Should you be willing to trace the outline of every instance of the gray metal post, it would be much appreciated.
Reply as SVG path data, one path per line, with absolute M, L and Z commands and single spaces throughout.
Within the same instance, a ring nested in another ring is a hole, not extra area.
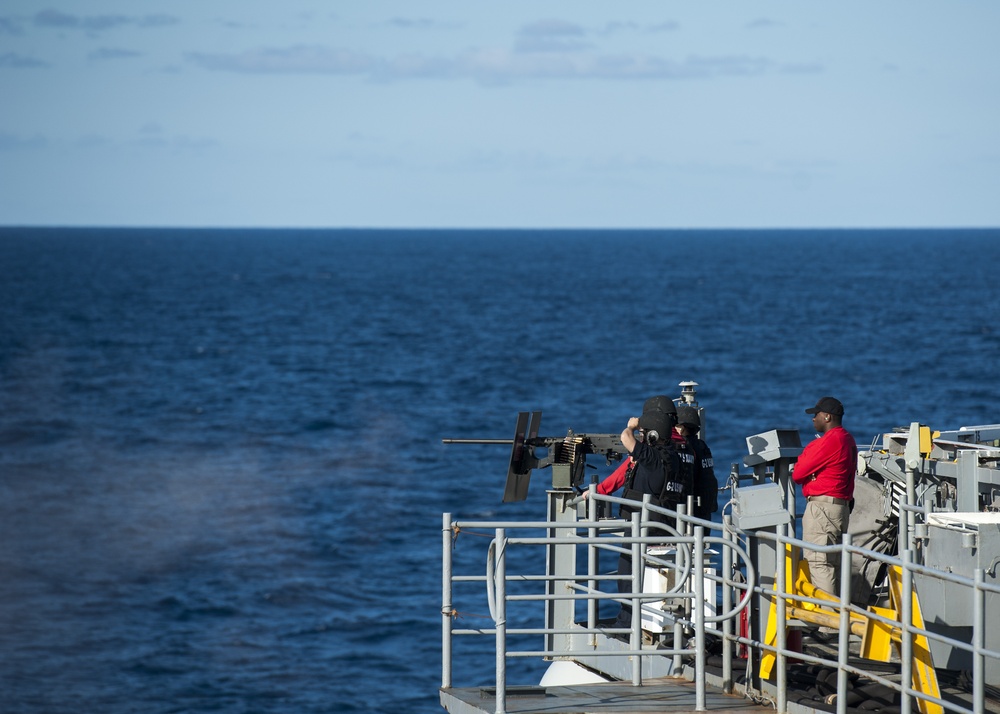
M 695 662 L 696 706 L 696 711 L 704 711 L 706 707 L 705 662 L 705 593 L 704 580 L 705 576 L 704 553 L 704 527 L 699 525 L 694 527 L 694 562 L 698 568 L 692 568 L 694 580 L 694 613 L 696 656 Z
M 840 567 L 840 608 L 837 698 L 837 714 L 846 714 L 847 708 L 848 674 L 847 668 L 849 664 L 850 614 L 849 607 L 852 587 L 851 582 L 851 557 L 846 548 L 851 544 L 851 535 L 845 532 L 842 536 L 842 545 Z
M 588 547 L 588 588 L 592 592 L 598 588 L 597 582 L 593 577 L 597 572 L 599 561 L 599 555 L 596 540 L 599 534 L 598 527 L 592 526 L 587 530 L 592 543 Z M 587 602 L 588 622 L 587 629 L 595 629 L 598 617 L 600 601 L 594 598 L 589 598 Z M 589 497 L 586 502 L 588 507 L 588 520 L 595 524 L 597 520 L 596 484 L 590 484 L 589 489 Z M 591 646 L 597 646 L 597 633 L 590 635 Z
M 784 557 L 778 557 L 775 572 L 774 589 L 776 593 L 775 598 L 775 628 L 776 640 L 775 645 L 777 649 L 775 666 L 776 710 L 780 712 L 787 712 L 787 657 L 785 653 L 787 646 L 787 602 L 785 596 L 787 591 L 786 576 L 786 565 L 785 561 L 788 556 L 786 544 L 788 524 L 780 524 L 775 528 L 778 537 L 777 546 Z
M 917 472 L 920 466 L 921 459 L 920 446 L 920 426 L 918 422 L 911 422 L 904 454 L 906 485 L 906 504 L 912 507 L 916 505 L 916 488 Z M 900 540 L 908 550 L 915 551 L 914 531 L 915 517 L 914 512 L 900 508 Z
M 750 538 L 749 543 L 750 565 L 757 574 L 757 583 L 761 589 L 775 588 L 775 578 L 768 573 L 777 573 L 779 569 L 779 562 L 775 545 L 771 540 L 759 538 Z M 750 629 L 748 636 L 751 641 L 762 641 L 767 628 L 769 603 L 767 597 L 760 593 L 755 592 L 749 604 L 748 618 Z M 760 688 L 761 684 L 758 668 L 752 668 L 752 686 Z M 755 656 L 751 647 L 751 659 Z M 781 560 L 781 568 L 785 567 Z
M 915 528 L 916 520 L 915 513 L 911 510 L 900 508 L 900 516 L 902 524 L 905 528 L 902 532 L 902 541 L 905 545 L 907 550 L 914 551 L 916 546 L 915 537 Z M 906 502 L 908 506 L 916 506 L 916 490 L 915 486 L 916 476 L 914 470 L 907 469 L 906 474 Z
M 781 458 L 774 462 L 774 470 L 775 482 L 779 484 L 784 491 L 785 497 L 786 508 L 789 514 L 789 521 L 792 525 L 791 537 L 795 536 L 794 524 L 796 523 L 796 485 L 794 481 L 791 477 L 791 460 L 788 458 Z
M 980 511 L 979 500 L 979 487 L 978 478 L 979 456 L 976 450 L 961 451 L 958 455 L 958 471 L 957 488 L 958 492 L 956 503 L 958 511 L 975 512 Z
M 634 650 L 641 649 L 641 601 L 642 581 L 643 555 L 642 544 L 636 541 L 631 544 L 632 562 L 632 580 L 631 585 L 633 597 L 631 601 L 632 606 L 631 621 L 630 648 Z M 647 506 L 649 502 L 649 495 L 645 494 L 641 511 L 632 514 L 631 536 L 638 539 L 641 535 L 640 523 L 642 517 L 648 517 Z M 634 656 L 632 664 L 632 682 L 634 686 L 640 686 L 642 682 L 641 669 L 641 656 Z
M 554 543 L 546 546 L 546 574 L 554 577 L 546 583 L 546 593 L 551 596 L 566 595 L 567 583 L 576 581 L 576 546 L 571 543 Z M 559 490 L 548 490 L 548 521 L 568 524 L 566 528 L 552 528 L 549 533 L 559 539 L 575 535 L 575 525 L 577 521 L 577 507 L 567 505 L 577 496 L 573 491 Z M 545 628 L 566 631 L 572 627 L 575 615 L 575 601 L 568 599 L 550 599 L 545 606 Z M 571 651 L 571 635 L 565 634 L 545 634 L 546 649 L 553 651 Z
M 750 452 L 744 459 L 744 464 L 753 468 L 756 482 L 761 483 L 767 480 L 769 466 L 773 471 L 774 480 L 780 488 L 784 498 L 784 508 L 788 516 L 787 521 L 794 536 L 796 511 L 795 484 L 791 476 L 791 466 L 803 452 L 797 430 L 772 430 L 747 439 Z M 761 589 L 774 589 L 775 580 L 770 574 L 785 568 L 786 552 L 779 552 L 770 539 L 750 538 L 748 567 L 752 568 L 757 575 L 757 583 Z M 750 604 L 749 619 L 750 628 L 749 639 L 757 641 L 762 640 L 767 629 L 770 603 L 767 597 L 759 593 L 755 593 Z M 761 687 L 759 672 L 751 675 L 750 686 Z M 771 525 L 752 529 L 761 532 L 776 532 Z M 783 631 L 783 624 L 777 630 L 780 635 Z M 780 665 L 777 670 L 784 671 Z
M 723 528 L 722 533 L 725 542 L 722 548 L 722 612 L 727 613 L 731 612 L 733 600 L 732 595 L 732 587 L 726 582 L 732 579 L 733 566 L 730 542 L 735 536 L 728 528 Z M 731 694 L 733 685 L 733 644 L 730 638 L 733 633 L 732 618 L 728 617 L 722 623 L 723 632 L 722 653 L 723 676 L 722 687 L 725 694 Z
M 694 532 L 694 528 L 690 522 L 681 520 L 681 518 L 677 518 L 678 530 L 682 536 L 689 536 Z M 684 615 L 689 621 L 693 621 L 692 614 L 693 603 L 688 598 L 683 601 Z M 682 504 L 678 504 L 676 510 L 679 516 L 691 514 L 691 510 Z M 688 503 L 693 503 L 693 497 L 688 496 Z
M 976 567 L 974 575 L 975 579 L 973 624 L 973 632 L 972 643 L 974 647 L 973 656 L 973 706 L 976 711 L 985 711 L 985 656 L 981 653 L 986 643 L 985 593 L 982 587 L 984 583 L 984 570 Z
M 679 651 L 684 641 L 684 625 L 678 620 L 676 620 L 673 629 L 673 648 Z M 683 664 L 683 657 L 679 652 L 673 656 L 673 665 L 674 671 L 681 671 Z M 675 521 L 678 531 L 682 536 L 687 535 L 687 530 L 688 523 L 678 518 Z M 682 604 L 684 616 L 690 621 L 691 617 L 691 604 L 690 600 L 685 599 Z M 679 504 L 676 507 L 676 512 L 683 515 L 685 510 L 683 505 Z M 675 559 L 680 555 L 680 544 L 675 550 Z M 692 563 L 691 571 L 692 577 L 696 569 Z
M 900 607 L 901 633 L 901 683 L 903 690 L 901 697 L 901 714 L 910 714 L 912 707 L 912 698 L 908 691 L 912 686 L 913 643 L 912 630 L 912 572 L 913 554 L 911 550 L 907 549 L 901 553 L 902 567 L 902 591 Z
M 442 558 L 442 605 L 441 609 L 442 619 L 442 688 L 450 688 L 452 684 L 452 614 L 453 610 L 452 599 L 452 569 L 451 546 L 451 513 L 444 513 L 442 520 L 443 545 Z
M 490 585 L 495 588 L 496 626 L 496 714 L 505 714 L 506 684 L 506 546 L 505 528 L 496 528 L 496 546 L 494 583 Z

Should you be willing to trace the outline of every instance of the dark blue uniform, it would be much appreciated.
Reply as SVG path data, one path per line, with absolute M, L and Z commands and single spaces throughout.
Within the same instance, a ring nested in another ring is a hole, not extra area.
M 669 508 L 687 494 L 671 497 L 684 487 L 680 480 L 684 471 L 677 449 L 669 441 L 663 446 L 651 446 L 645 442 L 637 442 L 631 454 L 635 462 L 634 467 L 627 476 L 622 497 L 638 502 L 634 508 L 622 505 L 620 511 L 621 518 L 630 519 L 631 513 L 640 509 L 643 496 L 649 493 L 653 505 Z M 620 554 L 618 566 L 618 585 L 619 593 L 632 593 L 632 555 Z M 631 623 L 631 606 L 623 604 L 614 627 L 628 627 Z M 650 520 L 672 524 L 673 519 L 661 514 L 651 513 Z
M 688 437 L 687 441 L 695 456 L 693 485 L 695 500 L 696 498 L 693 515 L 704 520 L 711 520 L 712 514 L 718 511 L 718 481 L 714 472 L 714 463 L 711 451 L 706 442 L 696 437 Z

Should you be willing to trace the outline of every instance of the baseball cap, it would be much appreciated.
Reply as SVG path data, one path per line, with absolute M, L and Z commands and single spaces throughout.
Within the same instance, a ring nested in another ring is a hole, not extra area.
M 833 415 L 840 416 L 844 414 L 844 408 L 841 402 L 836 398 L 829 396 L 821 397 L 813 408 L 804 410 L 808 414 L 815 414 L 820 412 L 824 412 Z

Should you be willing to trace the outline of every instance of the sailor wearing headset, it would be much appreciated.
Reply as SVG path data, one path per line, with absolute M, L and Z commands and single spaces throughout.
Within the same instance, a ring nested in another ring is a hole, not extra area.
M 642 417 L 631 417 L 621 435 L 621 440 L 630 457 L 622 479 L 625 489 L 621 497 L 637 502 L 635 506 L 621 505 L 621 517 L 630 518 L 632 513 L 639 508 L 644 495 L 649 494 L 653 505 L 669 508 L 685 500 L 691 488 L 691 469 L 684 463 L 692 459 L 682 459 L 678 443 L 684 448 L 684 455 L 692 456 L 685 443 L 674 440 L 673 436 L 676 423 L 676 409 L 669 397 L 654 397 L 646 401 Z M 619 592 L 623 593 L 632 591 L 632 555 L 622 553 L 618 563 Z M 623 604 L 613 627 L 631 627 L 631 606 Z M 655 513 L 650 515 L 650 520 L 668 522 L 668 517 Z M 619 485 L 607 483 L 612 491 Z M 617 480 L 614 473 L 606 482 Z M 638 439 L 635 430 L 640 432 Z

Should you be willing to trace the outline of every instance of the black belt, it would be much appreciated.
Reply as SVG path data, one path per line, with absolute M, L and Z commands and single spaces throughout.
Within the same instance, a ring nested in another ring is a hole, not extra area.
M 818 501 L 827 503 L 831 503 L 835 505 L 846 506 L 849 504 L 849 500 L 827 496 L 808 496 L 806 501 Z

